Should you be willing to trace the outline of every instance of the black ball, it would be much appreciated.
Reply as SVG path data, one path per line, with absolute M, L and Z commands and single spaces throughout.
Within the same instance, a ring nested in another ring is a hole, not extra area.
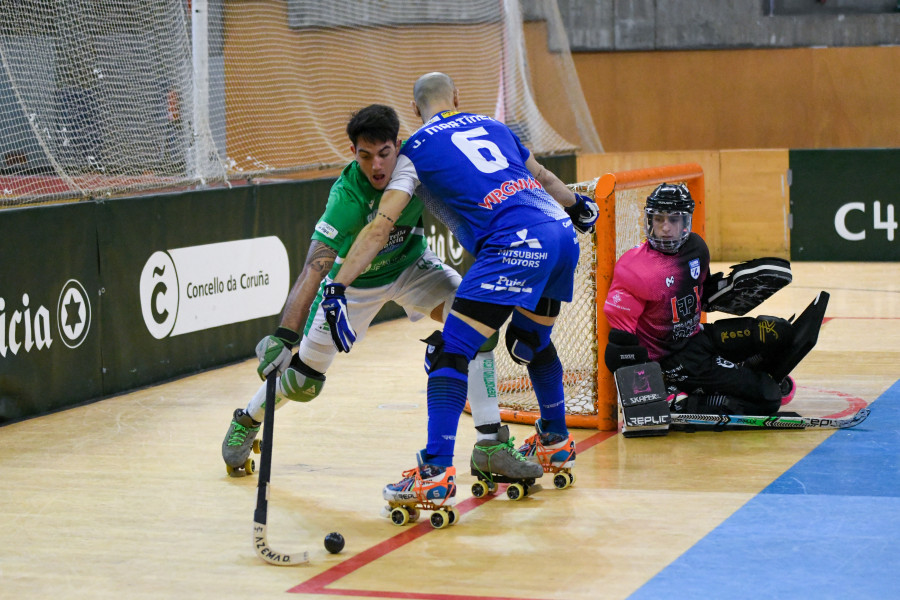
M 325 536 L 324 545 L 327 551 L 333 554 L 339 553 L 344 547 L 345 541 L 342 535 L 336 532 L 331 532 Z

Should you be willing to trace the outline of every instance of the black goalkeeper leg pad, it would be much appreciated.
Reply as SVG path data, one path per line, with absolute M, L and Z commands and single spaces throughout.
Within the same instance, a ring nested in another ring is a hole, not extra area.
M 659 364 L 655 362 L 649 362 L 619 368 L 615 372 L 615 378 L 618 395 L 618 400 L 623 416 L 623 425 L 622 434 L 626 437 L 657 436 L 667 434 L 671 418 L 666 396 L 667 392 Z
M 793 332 L 793 343 L 775 364 L 769 365 L 766 371 L 770 373 L 776 382 L 780 382 L 791 373 L 814 347 L 817 343 L 818 335 L 824 319 L 827 306 L 830 295 L 825 291 L 821 291 L 813 301 L 792 324 Z

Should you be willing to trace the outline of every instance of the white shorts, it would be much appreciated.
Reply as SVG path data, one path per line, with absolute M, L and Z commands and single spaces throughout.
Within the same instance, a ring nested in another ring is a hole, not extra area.
M 422 256 L 410 266 L 391 284 L 372 288 L 347 287 L 345 292 L 350 322 L 357 335 L 356 343 L 361 342 L 374 317 L 388 301 L 393 301 L 402 307 L 411 321 L 416 321 L 431 313 L 440 303 L 445 303 L 444 313 L 448 312 L 462 278 L 457 271 L 440 260 L 430 249 L 426 249 Z M 318 308 L 323 296 L 321 288 L 311 308 L 310 320 L 298 352 L 301 360 L 312 368 L 324 373 L 337 353 L 325 320 L 324 313 Z

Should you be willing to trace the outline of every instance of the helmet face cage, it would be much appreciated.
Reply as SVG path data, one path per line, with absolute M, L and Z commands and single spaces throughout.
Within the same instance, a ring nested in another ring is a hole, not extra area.
M 672 184 L 664 183 L 657 187 L 647 199 L 645 210 L 645 233 L 652 248 L 665 253 L 676 253 L 687 239 L 691 231 L 692 214 L 694 210 L 694 202 L 687 187 L 683 184 Z M 682 219 L 680 234 L 676 239 L 665 239 L 660 237 L 654 231 L 654 219 L 655 215 L 678 216 Z
M 684 211 L 664 211 L 648 207 L 645 210 L 645 230 L 646 236 L 652 248 L 664 253 L 673 253 L 677 252 L 687 239 L 691 231 L 692 214 Z M 680 234 L 677 238 L 667 239 L 658 236 L 654 231 L 654 217 L 657 215 L 662 215 L 666 217 L 673 216 L 679 216 L 682 220 Z

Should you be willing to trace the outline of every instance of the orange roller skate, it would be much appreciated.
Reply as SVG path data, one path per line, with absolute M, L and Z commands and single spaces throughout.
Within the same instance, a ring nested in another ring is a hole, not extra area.
M 558 489 L 563 489 L 573 485 L 575 477 L 571 470 L 574 465 L 576 455 L 575 444 L 570 434 L 567 438 L 557 433 L 543 431 L 541 418 L 535 422 L 536 434 L 526 439 L 524 444 L 519 448 L 519 452 L 528 460 L 541 465 L 545 473 L 552 473 L 554 486 Z
M 429 520 L 434 528 L 443 528 L 459 521 L 459 511 L 455 508 L 456 482 L 456 469 L 452 466 L 448 467 L 426 463 L 423 449 L 417 456 L 418 467 L 403 472 L 402 478 L 399 482 L 386 485 L 382 495 L 388 504 L 385 511 L 395 525 L 403 525 L 418 520 L 420 509 L 433 511 Z

